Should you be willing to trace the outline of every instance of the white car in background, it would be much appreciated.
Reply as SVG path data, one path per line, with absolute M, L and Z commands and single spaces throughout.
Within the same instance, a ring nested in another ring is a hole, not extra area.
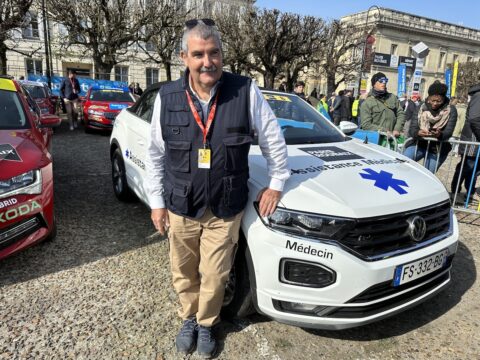
M 252 144 L 249 157 L 250 172 L 248 202 L 242 222 L 240 245 L 226 290 L 223 314 L 233 316 L 244 316 L 256 311 L 281 322 L 306 327 L 330 329 L 341 329 L 362 325 L 390 316 L 422 302 L 444 289 L 450 280 L 450 271 L 458 240 L 458 225 L 450 204 L 448 193 L 439 180 L 426 169 L 396 152 L 349 137 L 322 116 L 312 107 L 295 95 L 266 90 L 261 90 L 278 118 L 287 143 L 292 175 L 286 184 L 281 201 L 275 213 L 268 218 L 261 218 L 257 212 L 256 195 L 268 182 L 267 167 L 258 145 Z M 155 99 L 161 84 L 148 88 L 132 108 L 125 109 L 118 115 L 111 137 L 112 178 L 115 194 L 121 200 L 130 200 L 136 196 L 147 204 L 143 181 L 145 177 L 145 159 L 150 133 L 150 123 Z M 351 133 L 356 127 L 343 125 L 344 132 Z

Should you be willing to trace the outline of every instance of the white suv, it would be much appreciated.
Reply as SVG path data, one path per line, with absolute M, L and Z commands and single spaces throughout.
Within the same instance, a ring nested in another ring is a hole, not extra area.
M 398 153 L 347 136 L 305 102 L 295 95 L 271 91 L 262 91 L 274 111 L 282 128 L 288 147 L 291 177 L 287 182 L 277 211 L 269 218 L 260 218 L 255 203 L 256 194 L 268 183 L 267 167 L 258 145 L 251 146 L 249 158 L 250 172 L 248 202 L 242 222 L 240 245 L 227 287 L 224 302 L 224 315 L 244 316 L 256 311 L 281 322 L 312 328 L 340 329 L 363 325 L 397 313 L 426 300 L 444 288 L 450 282 L 450 270 L 458 240 L 458 226 L 445 188 L 437 178 L 421 166 Z M 121 200 L 129 200 L 136 196 L 147 203 L 143 182 L 145 175 L 145 158 L 150 134 L 149 130 L 155 98 L 161 83 L 148 89 L 133 107 L 123 110 L 116 119 L 111 138 L 112 179 L 116 196 Z

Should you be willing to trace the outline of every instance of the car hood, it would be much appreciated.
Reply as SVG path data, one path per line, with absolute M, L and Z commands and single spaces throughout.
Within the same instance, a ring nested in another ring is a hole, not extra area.
M 31 130 L 0 130 L 0 179 L 3 180 L 19 175 L 33 169 L 38 169 L 44 167 L 51 161 L 47 155 L 47 153 L 42 150 L 42 146 L 32 134 Z
M 280 206 L 292 209 L 308 212 L 354 218 L 360 218 L 397 213 L 432 205 L 449 199 L 445 188 L 437 178 L 422 166 L 399 154 L 377 145 L 365 144 L 361 141 L 354 139 L 341 143 L 294 145 L 288 145 L 289 165 L 292 175 L 285 185 Z M 253 146 L 250 153 L 250 177 L 261 185 L 268 184 L 266 162 L 257 146 Z

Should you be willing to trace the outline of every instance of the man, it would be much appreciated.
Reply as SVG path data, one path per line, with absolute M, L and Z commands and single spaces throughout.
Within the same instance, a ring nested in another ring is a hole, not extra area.
M 336 93 L 334 92 L 332 92 L 330 97 L 327 102 L 327 106 L 328 104 L 330 118 L 333 119 L 333 112 L 334 104 L 336 96 Z
M 372 88 L 366 99 L 362 104 L 360 108 L 361 124 L 361 128 L 365 130 L 371 130 L 382 131 L 392 133 L 394 137 L 399 137 L 402 133 L 405 121 L 405 115 L 398 99 L 395 95 L 388 92 L 387 89 L 388 78 L 383 73 L 379 72 L 374 74 L 371 80 Z
M 338 126 L 339 125 L 341 121 L 345 121 L 349 120 L 350 110 L 350 105 L 349 101 L 345 95 L 345 94 L 344 90 L 341 90 L 335 98 L 333 104 L 333 120 L 334 124 Z
M 311 102 L 306 98 L 306 97 L 304 93 L 305 85 L 306 84 L 302 81 L 297 81 L 295 85 L 293 93 L 301 98 L 305 101 L 309 103 Z
M 408 137 L 411 120 L 418 115 L 418 109 L 414 102 L 410 99 L 407 98 L 405 94 L 400 98 L 399 97 L 400 104 L 405 114 L 405 122 L 403 132 L 404 137 Z
M 479 150 L 478 146 L 472 146 L 460 145 L 459 152 L 462 156 L 462 160 L 457 164 L 451 185 L 451 193 L 461 193 L 463 184 L 468 194 L 469 189 L 472 198 L 478 201 L 480 197 L 476 192 L 476 184 L 477 178 L 480 172 L 480 166 L 477 162 L 477 155 Z M 466 121 L 462 131 L 460 141 L 478 142 L 480 139 L 480 83 L 469 88 L 468 94 L 470 98 L 467 109 L 466 116 Z M 462 195 L 460 200 L 464 200 Z M 476 171 L 474 172 L 475 167 Z
M 327 98 L 325 94 L 320 94 L 319 97 L 319 101 L 317 104 L 316 109 L 329 120 L 331 121 L 331 119 L 329 113 L 329 108 L 327 102 Z
M 197 353 L 208 358 L 215 354 L 216 342 L 211 328 L 220 321 L 219 315 L 223 300 L 225 286 L 232 264 L 239 235 L 240 221 L 247 202 L 248 154 L 254 131 L 258 134 L 259 145 L 266 159 L 270 181 L 269 186 L 260 191 L 257 197 L 260 215 L 268 216 L 273 213 L 280 199 L 284 184 L 290 175 L 287 165 L 287 150 L 281 130 L 271 109 L 256 85 L 248 78 L 222 71 L 223 59 L 220 36 L 212 20 L 187 20 L 182 42 L 181 57 L 187 69 L 183 78 L 163 86 L 155 102 L 151 128 L 151 138 L 146 161 L 147 177 L 145 186 L 148 192 L 152 220 L 157 230 L 163 235 L 169 226 L 170 258 L 173 283 L 181 304 L 179 314 L 183 320 L 183 325 L 176 339 L 176 347 L 179 352 L 190 353 L 197 344 Z
M 65 106 L 67 113 L 68 120 L 70 125 L 70 130 L 74 130 L 77 126 L 78 110 L 77 111 L 78 104 L 78 100 L 80 92 L 80 85 L 78 79 L 76 79 L 76 72 L 73 70 L 68 70 L 68 77 L 62 81 L 60 88 L 60 94 Z

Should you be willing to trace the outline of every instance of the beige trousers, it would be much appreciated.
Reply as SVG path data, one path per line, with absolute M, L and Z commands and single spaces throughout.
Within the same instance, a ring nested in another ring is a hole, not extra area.
M 170 253 L 170 261 L 174 287 L 179 297 L 181 307 L 178 312 L 179 316 L 184 320 L 192 316 L 196 316 L 197 321 L 200 325 L 209 327 L 220 321 L 219 316 L 223 301 L 226 282 L 232 266 L 239 235 L 240 224 L 243 212 L 231 218 L 221 219 L 214 216 L 208 208 L 203 217 L 199 219 L 191 219 L 177 215 L 169 211 L 170 227 L 169 231 Z
M 67 112 L 67 116 L 70 126 L 74 126 L 78 118 L 78 109 L 79 103 L 78 99 L 73 100 L 69 100 L 65 98 L 64 100 L 65 106 Z

